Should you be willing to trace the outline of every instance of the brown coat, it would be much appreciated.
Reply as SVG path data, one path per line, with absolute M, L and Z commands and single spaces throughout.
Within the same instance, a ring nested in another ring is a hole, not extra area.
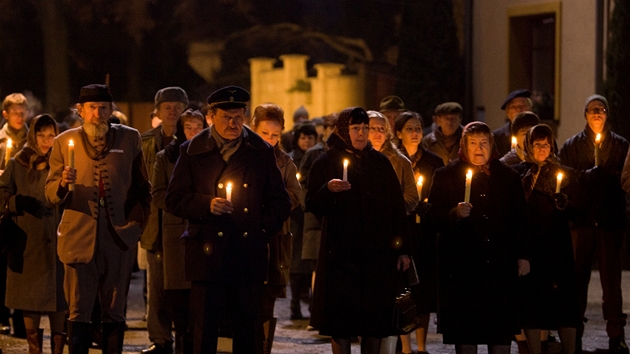
M 134 248 L 147 221 L 150 199 L 150 184 L 147 178 L 147 171 L 143 161 L 140 136 L 137 130 L 122 125 L 112 124 L 107 139 L 114 139 L 109 152 L 94 160 L 87 155 L 82 138 L 82 127 L 69 130 L 56 137 L 50 158 L 50 170 L 46 183 L 46 197 L 52 203 L 59 204 L 65 201 L 65 209 L 58 230 L 58 255 L 62 262 L 67 264 L 78 263 L 89 263 L 93 257 L 96 244 L 98 213 L 104 209 L 99 207 L 99 179 L 97 174 L 100 170 L 104 185 L 106 205 L 111 220 L 112 228 L 119 237 L 121 250 Z M 77 170 L 77 182 L 74 191 L 69 192 L 67 188 L 61 188 L 60 183 L 63 169 L 68 163 L 68 142 L 72 139 L 75 145 L 75 166 Z

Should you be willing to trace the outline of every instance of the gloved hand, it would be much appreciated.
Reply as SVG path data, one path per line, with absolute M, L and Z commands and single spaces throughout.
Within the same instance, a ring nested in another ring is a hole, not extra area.
M 36 198 L 28 196 L 20 195 L 16 195 L 15 200 L 16 208 L 19 213 L 27 212 L 31 214 L 36 216 L 39 214 L 40 206 L 39 202 Z
M 555 205 L 557 209 L 562 211 L 563 210 L 567 207 L 568 203 L 568 197 L 566 194 L 560 193 L 556 193 L 553 195 L 554 199 Z
M 423 217 L 424 217 L 429 210 L 431 208 L 432 204 L 427 202 L 421 201 L 420 201 L 415 210 L 418 216 Z

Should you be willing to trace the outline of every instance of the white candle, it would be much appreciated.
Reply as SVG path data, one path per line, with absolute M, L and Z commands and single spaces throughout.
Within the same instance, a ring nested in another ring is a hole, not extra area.
M 227 201 L 231 202 L 232 200 L 232 183 L 230 182 L 228 182 L 226 188 L 226 197 Z
M 601 134 L 597 134 L 595 141 L 594 150 L 595 166 L 599 166 L 599 151 L 601 138 Z
M 69 140 L 68 147 L 68 148 L 69 167 L 73 170 L 75 165 L 74 156 L 75 158 L 74 151 L 74 145 L 73 140 Z M 72 184 L 69 184 L 68 189 L 73 192 L 75 186 L 73 182 Z
M 517 138 L 514 136 L 512 136 L 511 139 L 511 146 L 512 150 L 516 150 L 517 144 Z
M 344 159 L 343 164 L 343 181 L 347 181 L 347 170 L 349 162 L 348 159 Z
M 11 157 L 12 147 L 12 139 L 9 138 L 7 141 L 6 145 L 5 164 L 5 170 Z
M 473 173 L 471 169 L 469 169 L 466 175 L 465 195 L 464 200 L 465 203 L 469 203 L 470 201 L 471 188 L 472 180 Z
M 563 176 L 562 172 L 559 172 L 557 176 L 557 180 L 556 191 L 555 191 L 556 193 L 560 193 L 561 187 Z
M 423 177 L 421 174 L 418 178 L 417 185 L 417 189 L 420 201 L 422 201 L 422 197 L 423 181 Z
M 301 176 L 299 172 L 297 173 L 296 174 L 296 178 L 298 181 L 299 182 L 301 178 Z

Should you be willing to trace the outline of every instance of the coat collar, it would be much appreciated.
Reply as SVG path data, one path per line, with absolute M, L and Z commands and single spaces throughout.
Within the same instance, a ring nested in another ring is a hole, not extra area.
M 190 140 L 189 144 L 186 150 L 188 155 L 195 155 L 209 152 L 217 148 L 216 140 L 211 136 L 210 127 L 205 129 Z M 251 150 L 258 150 L 271 149 L 271 146 L 268 144 L 259 136 L 246 126 L 244 125 L 242 135 L 243 139 L 242 145 Z

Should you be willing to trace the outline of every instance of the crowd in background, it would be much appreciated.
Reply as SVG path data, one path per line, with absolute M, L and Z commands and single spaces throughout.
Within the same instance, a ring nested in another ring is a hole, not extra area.
M 437 330 L 459 354 L 476 353 L 478 344 L 488 345 L 488 353 L 509 354 L 511 341 L 517 341 L 520 354 L 542 354 L 555 330 L 565 354 L 581 353 L 588 288 L 593 260 L 597 261 L 603 293 L 603 310 L 611 353 L 628 354 L 621 291 L 621 251 L 626 223 L 625 194 L 630 192 L 630 166 L 627 141 L 610 129 L 608 99 L 599 95 L 589 96 L 583 106 L 585 129 L 564 142 L 556 142 L 554 130 L 533 112 L 530 90 L 511 91 L 502 106 L 507 123 L 495 130 L 479 120 L 462 125 L 463 106 L 453 101 L 436 105 L 431 128 L 397 96 L 384 97 L 377 111 L 354 107 L 313 119 L 303 106 L 292 113 L 293 128 L 285 133 L 285 111 L 271 102 L 248 108 L 249 92 L 233 85 L 213 92 L 201 108 L 190 102 L 183 88 L 167 87 L 156 92 L 151 129 L 143 134 L 125 126 L 127 119 L 117 108 L 106 84 L 82 87 L 77 107 L 60 123 L 46 113 L 32 117 L 24 94 L 7 95 L 2 106 L 3 123 L 0 132 L 0 205 L 3 218 L 14 220 L 23 237 L 0 235 L 3 240 L 1 292 L 5 306 L 0 308 L 0 332 L 27 339 L 30 353 L 42 353 L 41 315 L 50 317 L 52 353 L 62 353 L 67 342 L 72 353 L 85 353 L 96 344 L 109 354 L 123 351 L 125 302 L 132 269 L 145 270 L 146 322 L 151 345 L 141 353 L 214 353 L 219 335 L 234 337 L 234 353 L 271 353 L 275 329 L 274 304 L 290 290 L 290 320 L 311 319 L 309 328 L 331 337 L 332 353 L 350 353 L 351 338 L 361 337 L 361 353 L 428 353 L 426 342 L 431 313 L 437 313 Z M 391 324 L 394 299 L 410 287 L 416 314 L 416 351 L 411 346 L 411 333 L 401 333 Z M 309 314 L 303 313 L 301 302 L 308 302 Z

